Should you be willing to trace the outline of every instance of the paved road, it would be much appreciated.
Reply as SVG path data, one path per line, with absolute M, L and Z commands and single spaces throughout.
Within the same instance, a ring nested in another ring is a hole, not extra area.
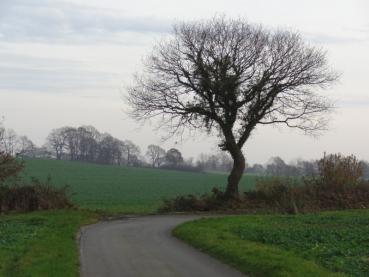
M 82 229 L 80 242 L 81 266 L 81 276 L 86 277 L 101 277 L 105 276 L 114 277 L 118 276 L 131 277 L 142 277 L 146 276 L 155 277 L 164 277 L 168 276 L 181 277 L 219 277 L 238 277 L 243 275 L 227 266 L 185 244 L 171 236 L 171 230 L 177 225 L 188 220 L 197 218 L 197 216 L 148 216 L 105 222 L 88 226 Z

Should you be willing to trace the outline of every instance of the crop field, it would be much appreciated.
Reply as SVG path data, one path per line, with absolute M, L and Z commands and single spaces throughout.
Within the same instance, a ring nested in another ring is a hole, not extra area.
M 369 210 L 352 210 L 348 211 L 327 212 L 303 215 L 253 215 L 237 216 L 214 219 L 205 219 L 184 224 L 175 230 L 176 235 L 195 246 L 237 267 L 245 273 L 252 273 L 256 276 L 369 276 Z
M 58 186 L 68 185 L 74 202 L 83 208 L 119 213 L 144 213 L 155 212 L 160 204 L 162 199 L 190 193 L 199 194 L 210 192 L 213 187 L 224 187 L 226 183 L 227 174 L 211 173 L 197 173 L 155 169 L 112 166 L 66 161 L 34 159 L 30 159 L 26 161 L 26 166 L 23 176 L 27 179 L 33 176 L 45 180 L 49 174 L 52 179 L 52 183 Z M 247 175 L 242 179 L 241 190 L 247 190 L 254 186 L 256 177 Z

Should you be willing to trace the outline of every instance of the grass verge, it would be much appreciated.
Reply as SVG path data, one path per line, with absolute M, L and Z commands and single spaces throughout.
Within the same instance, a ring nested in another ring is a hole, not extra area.
M 24 214 L 16 214 L 0 216 L 0 276 L 24 277 L 33 276 L 51 276 L 56 277 L 79 276 L 79 257 L 78 246 L 76 242 L 76 235 L 82 225 L 93 223 L 97 220 L 98 216 L 95 214 L 87 211 L 67 210 L 59 210 L 57 211 L 51 211 L 35 212 Z
M 314 214 L 292 216 L 284 215 L 253 215 L 203 219 L 181 225 L 174 230 L 174 235 L 190 244 L 252 276 L 369 276 L 369 210 L 357 210 L 353 211 L 329 212 Z

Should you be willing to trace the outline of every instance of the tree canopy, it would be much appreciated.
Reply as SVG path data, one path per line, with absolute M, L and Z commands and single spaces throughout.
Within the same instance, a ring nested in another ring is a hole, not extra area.
M 179 24 L 174 27 L 174 33 L 171 38 L 158 44 L 146 61 L 144 72 L 136 76 L 135 84 L 128 89 L 128 102 L 132 108 L 132 115 L 139 120 L 147 119 L 157 116 L 161 117 L 161 125 L 169 127 L 171 133 L 177 133 L 187 128 L 203 130 L 210 133 L 214 131 L 220 138 L 219 146 L 230 153 L 234 161 L 234 166 L 228 180 L 227 195 L 238 195 L 238 183 L 245 167 L 245 160 L 242 153 L 242 148 L 257 125 L 281 124 L 299 129 L 308 134 L 315 134 L 327 127 L 327 114 L 332 108 L 330 101 L 317 92 L 321 89 L 325 88 L 337 79 L 337 74 L 330 69 L 324 51 L 318 48 L 305 43 L 298 33 L 282 30 L 269 30 L 259 25 L 253 25 L 241 19 L 234 20 L 223 17 L 215 17 L 206 21 L 197 21 Z

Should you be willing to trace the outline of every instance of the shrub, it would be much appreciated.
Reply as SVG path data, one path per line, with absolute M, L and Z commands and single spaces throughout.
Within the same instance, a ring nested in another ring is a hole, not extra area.
M 172 199 L 164 199 L 162 205 L 160 206 L 158 211 L 161 212 L 182 211 L 182 212 L 187 211 L 205 211 L 206 209 L 204 206 L 202 201 L 196 196 L 192 194 L 188 194 L 190 195 L 178 196 Z
M 276 177 L 271 178 L 260 178 L 256 180 L 255 191 L 253 196 L 251 192 L 245 192 L 244 198 L 246 202 L 253 198 L 253 202 L 258 199 L 262 201 L 263 206 L 273 209 L 278 210 L 282 210 L 290 212 L 297 213 L 298 209 L 296 203 L 296 189 L 299 185 L 296 179 L 292 178 Z
M 199 211 L 225 210 L 227 210 L 239 208 L 240 200 L 236 199 L 229 200 L 225 199 L 223 192 L 217 188 L 213 188 L 211 193 L 207 193 L 200 196 L 190 194 L 185 196 L 178 196 L 172 199 L 164 199 L 162 204 L 158 211 L 161 212 L 170 212 L 174 211 L 178 212 Z
M 24 167 L 24 163 L 18 160 L 10 155 L 0 151 L 0 213 L 12 211 L 21 211 L 23 212 L 28 211 L 54 209 L 68 208 L 73 207 L 69 199 L 66 186 L 58 189 L 52 186 L 50 176 L 44 183 L 34 177 L 30 184 L 22 184 L 17 180 L 17 176 Z
M 319 176 L 315 178 L 306 178 L 302 180 L 302 186 L 286 178 L 258 179 L 256 186 L 255 193 L 245 193 L 245 201 L 253 201 L 269 209 L 290 213 L 305 212 L 312 212 L 324 210 L 364 208 L 369 208 L 369 181 L 363 180 L 363 174 L 362 165 L 355 156 L 344 156 L 340 154 L 326 155 L 318 162 Z
M 339 154 L 325 156 L 318 162 L 319 168 L 319 176 L 315 177 L 301 179 L 276 177 L 272 178 L 260 178 L 256 180 L 255 190 L 246 192 L 237 199 L 230 200 L 225 198 L 223 192 L 217 189 L 213 189 L 212 193 L 203 195 L 199 197 L 193 195 L 183 196 L 179 196 L 171 200 L 165 200 L 160 210 L 161 212 L 176 211 L 199 211 L 222 210 L 239 210 L 246 211 L 262 210 L 282 212 L 287 213 L 314 212 L 324 210 L 350 209 L 361 208 L 369 208 L 369 181 L 362 178 L 363 176 L 362 164 L 353 155 L 349 156 L 344 156 Z
M 0 151 L 0 185 L 6 180 L 13 177 L 16 177 L 18 174 L 23 168 L 24 167 L 24 163 L 18 160 L 9 154 Z
M 351 186 L 355 186 L 361 182 L 363 175 L 363 165 L 354 155 L 346 156 L 346 157 L 340 154 L 332 154 L 328 155 L 325 155 L 324 158 L 318 161 L 318 167 L 319 171 L 320 183 L 323 186 L 339 189 Z
M 66 186 L 58 189 L 51 185 L 51 179 L 49 176 L 44 183 L 34 178 L 30 184 L 16 184 L 0 186 L 0 213 L 12 211 L 20 211 L 22 212 L 38 210 L 58 209 L 71 208 L 72 204 L 69 199 Z

